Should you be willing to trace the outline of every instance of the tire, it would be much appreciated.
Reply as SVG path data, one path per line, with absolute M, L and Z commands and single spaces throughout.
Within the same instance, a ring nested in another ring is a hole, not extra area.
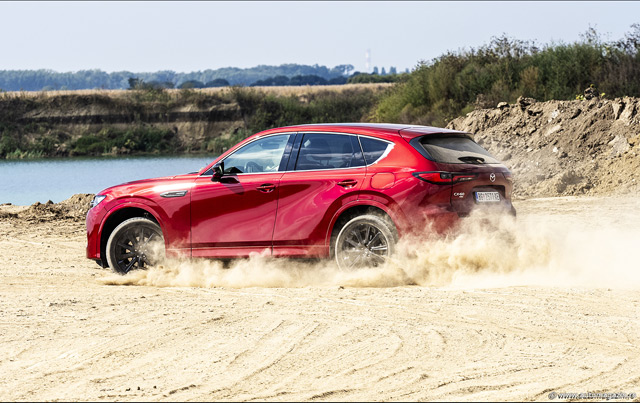
M 357 216 L 346 223 L 340 230 L 333 246 L 336 262 L 341 269 L 353 269 L 361 267 L 377 267 L 383 265 L 390 256 L 394 253 L 397 240 L 397 233 L 394 225 L 386 217 L 370 214 Z
M 149 219 L 141 217 L 135 217 L 124 221 L 113 230 L 109 237 L 106 248 L 107 261 L 112 270 L 119 273 L 124 274 L 136 269 L 145 269 L 149 266 L 158 263 L 164 256 L 164 240 L 160 226 Z

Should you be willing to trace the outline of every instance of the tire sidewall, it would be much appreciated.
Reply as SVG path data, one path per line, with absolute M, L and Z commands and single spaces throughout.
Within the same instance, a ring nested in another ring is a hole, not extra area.
M 332 248 L 335 261 L 338 266 L 342 268 L 339 260 L 340 252 L 339 248 L 343 241 L 343 239 L 350 230 L 352 228 L 357 225 L 366 224 L 374 226 L 383 233 L 387 241 L 388 249 L 388 256 L 391 256 L 395 251 L 395 245 L 398 239 L 396 231 L 388 221 L 378 215 L 368 214 L 357 216 L 347 222 L 340 230 L 335 240 L 335 243 Z
M 126 220 L 121 223 L 113 230 L 109 236 L 106 248 L 106 254 L 107 262 L 112 271 L 123 274 L 125 273 L 117 266 L 115 259 L 115 247 L 114 243 L 120 234 L 136 226 L 143 225 L 156 231 L 163 237 L 163 247 L 164 245 L 164 237 L 160 226 L 152 220 L 142 217 L 135 217 Z

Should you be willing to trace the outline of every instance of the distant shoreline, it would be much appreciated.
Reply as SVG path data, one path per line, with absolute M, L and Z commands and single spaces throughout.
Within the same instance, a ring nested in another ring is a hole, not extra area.
M 26 162 L 43 161 L 77 160 L 111 160 L 133 158 L 178 158 L 201 157 L 211 157 L 212 160 L 221 154 L 219 153 L 212 154 L 206 151 L 199 151 L 195 152 L 169 153 L 151 153 L 147 152 L 124 154 L 112 154 L 90 155 L 83 155 L 63 156 L 59 155 L 55 156 L 26 156 L 22 158 L 0 158 L 0 165 L 4 162 L 17 162 L 22 161 Z

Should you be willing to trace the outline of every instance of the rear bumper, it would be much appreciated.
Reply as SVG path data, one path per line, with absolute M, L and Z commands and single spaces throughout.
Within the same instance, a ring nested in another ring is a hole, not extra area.
M 517 213 L 515 208 L 510 201 L 502 201 L 501 203 L 493 205 L 487 204 L 488 205 L 479 204 L 475 204 L 471 206 L 466 205 L 464 209 L 457 209 L 456 212 L 458 216 L 462 218 L 470 216 L 474 211 L 479 210 L 483 210 L 489 213 L 502 214 L 506 214 L 511 215 L 515 217 Z
M 418 235 L 426 232 L 439 234 L 443 234 L 455 228 L 464 218 L 468 217 L 475 211 L 481 209 L 489 214 L 516 216 L 516 210 L 513 206 L 509 200 L 496 205 L 475 205 L 471 208 L 463 211 L 456 211 L 452 205 L 432 205 L 422 208 L 418 214 L 414 211 L 413 215 L 416 219 L 412 220 L 409 226 L 405 231 L 401 231 L 402 235 L 407 234 Z
M 459 214 L 453 210 L 452 206 L 448 204 L 431 204 L 407 213 L 406 218 L 411 217 L 410 221 L 408 218 L 406 228 L 399 228 L 400 235 L 403 236 L 406 234 L 420 235 L 426 232 L 433 233 L 442 234 L 456 225 L 460 218 Z

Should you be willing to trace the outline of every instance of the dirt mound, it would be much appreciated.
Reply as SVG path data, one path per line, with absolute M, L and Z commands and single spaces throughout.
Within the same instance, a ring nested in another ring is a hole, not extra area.
M 74 195 L 58 204 L 59 207 L 66 209 L 68 215 L 74 216 L 74 217 L 78 216 L 85 217 L 90 207 L 91 202 L 95 195 L 93 194 L 74 194 Z
M 593 194 L 626 194 L 640 191 L 640 99 L 626 97 L 611 100 L 596 98 L 586 101 L 558 101 L 538 102 L 529 98 L 521 98 L 514 104 L 500 103 L 497 108 L 476 110 L 449 123 L 448 128 L 475 133 L 475 140 L 499 158 L 513 171 L 515 183 L 514 196 L 519 197 Z
M 59 203 L 54 203 L 50 200 L 45 203 L 37 202 L 16 214 L 9 213 L 12 217 L 16 217 L 32 221 L 42 222 L 56 220 L 72 220 L 81 221 L 85 218 L 94 194 L 76 194 Z
M 18 215 L 15 213 L 0 210 L 0 219 L 5 219 L 16 218 Z

